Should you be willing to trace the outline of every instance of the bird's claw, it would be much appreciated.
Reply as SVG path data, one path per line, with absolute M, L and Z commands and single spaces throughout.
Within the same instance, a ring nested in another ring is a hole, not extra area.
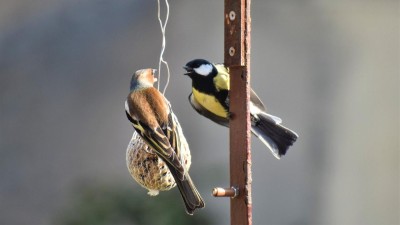
M 234 113 L 230 112 L 227 113 L 227 118 L 230 120 L 234 119 Z

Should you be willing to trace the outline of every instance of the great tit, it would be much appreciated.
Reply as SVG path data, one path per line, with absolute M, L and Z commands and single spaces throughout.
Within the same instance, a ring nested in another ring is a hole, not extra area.
M 164 162 L 178 186 L 180 193 L 184 201 L 187 213 L 192 215 L 195 209 L 204 207 L 205 205 L 203 200 L 192 181 L 186 168 L 187 163 L 183 156 L 182 142 L 185 142 L 180 126 L 176 117 L 173 112 L 169 103 L 165 98 L 153 85 L 156 80 L 154 76 L 155 70 L 151 69 L 143 69 L 137 71 L 132 77 L 130 85 L 130 92 L 125 103 L 125 108 L 126 114 L 133 126 L 135 130 L 156 155 L 160 159 Z M 147 164 L 142 162 L 140 165 L 146 167 Z
M 187 71 L 184 74 L 190 77 L 192 81 L 192 91 L 189 96 L 189 101 L 193 108 L 200 114 L 223 126 L 229 127 L 229 120 L 230 116 L 229 105 L 229 100 L 230 80 L 229 69 L 222 64 L 215 64 L 203 59 L 196 59 L 187 63 L 183 68 Z M 266 113 L 266 108 L 255 92 L 251 89 L 250 102 L 251 132 L 256 136 L 269 148 L 274 156 L 278 159 L 287 152 L 288 148 L 297 140 L 298 136 L 295 132 L 281 125 L 282 121 L 280 118 Z

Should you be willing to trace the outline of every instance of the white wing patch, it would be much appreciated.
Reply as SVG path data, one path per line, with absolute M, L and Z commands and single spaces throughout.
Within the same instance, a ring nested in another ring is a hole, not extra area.
M 209 75 L 211 72 L 213 68 L 212 64 L 203 64 L 199 67 L 198 68 L 194 68 L 194 71 L 198 74 L 205 76 Z
M 127 101 L 125 101 L 125 107 L 126 113 L 127 111 L 130 116 L 130 114 L 129 107 Z
M 134 114 L 133 116 L 130 112 L 127 100 L 125 102 L 125 110 L 129 115 L 132 119 L 137 120 L 137 118 L 136 118 Z

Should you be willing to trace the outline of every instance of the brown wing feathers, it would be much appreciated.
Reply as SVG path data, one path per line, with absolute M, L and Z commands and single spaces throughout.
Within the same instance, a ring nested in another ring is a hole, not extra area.
M 157 98 L 153 97 L 161 94 L 159 92 L 156 88 L 148 88 L 143 90 L 131 93 L 128 98 L 129 112 L 138 120 L 142 127 L 146 127 L 147 132 L 141 133 L 147 141 L 154 149 L 158 150 L 159 155 L 172 165 L 177 171 L 180 179 L 183 179 L 184 173 L 184 169 L 180 162 L 178 157 L 171 145 L 164 128 L 167 128 L 169 123 L 169 114 L 170 110 L 163 97 L 161 96 Z

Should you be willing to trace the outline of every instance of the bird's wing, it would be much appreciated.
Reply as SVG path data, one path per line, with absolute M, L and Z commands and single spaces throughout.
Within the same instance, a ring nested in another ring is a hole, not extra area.
M 178 158 L 182 165 L 184 165 L 183 152 L 181 149 L 181 136 L 184 133 L 180 133 L 181 129 L 180 125 L 177 118 L 173 112 L 170 104 L 166 99 L 169 108 L 168 121 L 166 125 L 163 129 L 164 134 L 165 134 L 168 139 L 172 149 L 173 149 Z
M 213 80 L 216 88 L 218 91 L 225 90 L 230 90 L 230 89 L 229 70 L 222 64 L 215 64 L 216 69 L 217 67 L 218 74 L 215 76 Z
M 176 140 L 177 140 L 175 131 L 170 130 L 170 128 L 162 129 L 161 127 L 151 128 L 144 124 L 139 121 L 138 124 L 133 123 L 135 130 L 139 132 L 142 137 L 152 148 L 157 154 L 159 156 L 168 164 L 172 166 L 178 173 L 179 178 L 182 180 L 184 177 L 185 170 L 182 165 L 180 157 L 179 158 L 177 154 L 172 146 L 173 145 L 177 146 Z M 174 140 L 171 142 L 170 144 L 170 140 Z M 168 132 L 166 133 L 163 132 Z M 168 137 L 169 134 L 169 139 Z
M 162 125 L 162 127 L 158 126 L 152 127 L 142 121 L 138 120 L 135 116 L 131 114 L 128 107 L 125 111 L 128 118 L 131 121 L 134 128 L 145 141 L 148 145 L 152 147 L 156 154 L 160 157 L 168 164 L 176 170 L 178 176 L 181 180 L 184 178 L 185 170 L 181 162 L 180 151 L 178 147 L 179 138 L 176 131 L 176 124 L 172 118 L 172 111 L 170 110 L 168 122 Z
M 188 97 L 191 105 L 199 114 L 223 126 L 228 127 L 229 127 L 229 120 L 226 118 L 216 115 L 205 108 L 195 100 L 195 99 L 192 92 Z
M 255 93 L 252 88 L 251 91 L 250 96 L 250 100 L 254 105 L 255 106 L 262 111 L 266 112 L 266 109 L 263 103 L 256 93 Z
M 218 90 L 230 90 L 229 81 L 230 83 L 229 76 L 229 68 L 225 67 L 225 65 L 221 63 L 217 64 L 215 64 L 216 69 L 217 67 L 218 72 L 217 76 L 214 78 L 214 82 Z M 257 107 L 262 111 L 266 111 L 266 109 L 263 103 L 256 93 L 251 89 L 250 97 L 250 101 Z
M 168 101 L 167 101 L 170 108 L 169 121 L 169 127 L 164 131 L 169 139 L 169 141 L 177 156 L 182 165 L 185 170 L 189 167 L 186 165 L 191 163 L 187 161 L 186 159 L 185 161 L 185 155 L 184 157 L 185 152 L 189 151 L 189 146 L 184 136 L 181 125 L 180 124 L 176 115 L 174 114 Z

